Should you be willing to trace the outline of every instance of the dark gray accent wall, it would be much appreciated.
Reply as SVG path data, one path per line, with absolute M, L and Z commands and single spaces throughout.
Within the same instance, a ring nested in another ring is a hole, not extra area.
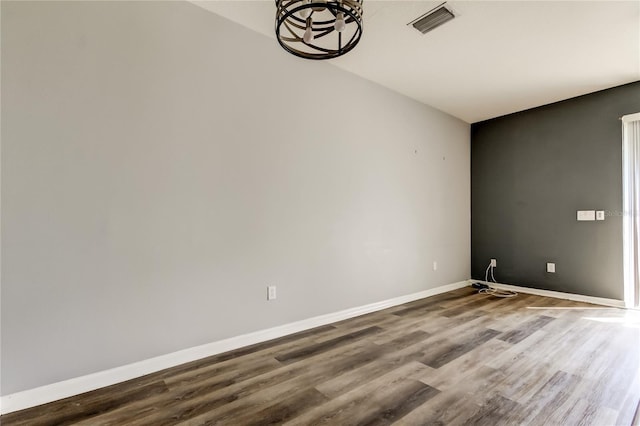
M 491 257 L 498 259 L 495 274 L 498 282 L 529 287 L 623 300 L 622 239 L 622 160 L 620 115 L 640 112 L 640 81 L 629 84 L 498 118 L 473 124 L 471 134 L 472 252 L 472 278 L 482 280 Z M 606 221 L 580 222 L 576 220 L 576 210 L 606 210 Z M 546 272 L 546 262 L 556 262 L 556 274 Z

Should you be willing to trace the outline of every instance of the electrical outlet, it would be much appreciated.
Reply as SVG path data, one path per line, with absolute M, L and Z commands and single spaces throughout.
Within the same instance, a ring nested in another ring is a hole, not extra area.
M 433 271 L 437 271 L 438 267 L 438 265 L 437 261 L 434 261 L 433 264 Z
M 268 286 L 267 289 L 267 300 L 272 300 L 276 299 L 277 294 L 276 291 L 276 286 Z
M 547 272 L 550 273 L 554 273 L 556 272 L 555 267 L 555 263 L 547 263 Z
M 497 267 L 497 260 L 495 259 L 490 259 L 490 266 L 493 267 Z

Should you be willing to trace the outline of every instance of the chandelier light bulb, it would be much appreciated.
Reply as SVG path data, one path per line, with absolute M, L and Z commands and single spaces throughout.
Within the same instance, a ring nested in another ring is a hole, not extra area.
M 310 19 L 307 24 L 307 27 L 304 33 L 303 39 L 305 43 L 309 43 L 314 39 L 313 34 L 312 27 Z
M 299 14 L 301 18 L 306 19 L 310 16 L 312 12 L 311 8 L 307 7 L 306 7 L 300 11 Z M 302 3 L 303 6 L 308 6 L 311 4 L 311 0 L 304 0 Z
M 342 12 L 338 12 L 336 18 L 335 24 L 334 26 L 336 31 L 341 32 L 345 29 L 346 26 L 344 18 L 344 14 Z

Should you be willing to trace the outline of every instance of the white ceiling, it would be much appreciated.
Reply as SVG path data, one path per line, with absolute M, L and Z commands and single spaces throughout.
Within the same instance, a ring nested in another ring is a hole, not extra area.
M 437 1 L 364 1 L 364 28 L 362 40 L 351 53 L 330 61 L 337 66 L 471 123 L 550 103 L 622 84 L 640 80 L 640 1 L 451 1 L 447 2 L 457 17 L 424 36 L 406 24 L 441 3 Z M 198 5 L 275 39 L 274 32 L 275 2 L 271 0 L 251 1 L 193 1 Z

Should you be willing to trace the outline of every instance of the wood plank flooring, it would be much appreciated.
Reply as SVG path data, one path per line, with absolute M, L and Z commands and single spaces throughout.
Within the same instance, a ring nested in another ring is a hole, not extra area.
M 1 425 L 259 425 L 276 424 L 299 425 L 514 425 L 638 425 L 637 409 L 640 401 L 640 312 L 624 310 L 523 294 L 513 299 L 500 299 L 465 288 L 168 369 L 134 380 L 0 417 Z

